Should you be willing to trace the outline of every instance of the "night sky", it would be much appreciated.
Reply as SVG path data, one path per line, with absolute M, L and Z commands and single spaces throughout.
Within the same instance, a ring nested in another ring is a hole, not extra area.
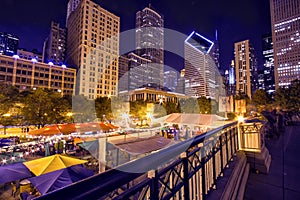
M 235 42 L 247 39 L 251 40 L 256 50 L 260 67 L 262 66 L 261 37 L 262 35 L 271 31 L 269 4 L 269 0 L 183 0 L 185 1 L 174 0 L 98 0 L 98 3 L 104 8 L 112 12 L 121 18 L 121 32 L 135 27 L 135 13 L 142 9 L 150 3 L 159 13 L 163 14 L 165 22 L 165 28 L 173 29 L 182 33 L 188 35 L 194 30 L 212 40 L 214 39 L 215 28 L 217 29 L 219 38 L 220 46 L 221 65 L 223 68 L 229 66 L 230 62 L 233 58 L 233 46 Z M 0 32 L 6 32 L 16 34 L 20 39 L 20 47 L 29 50 L 35 49 L 42 50 L 43 41 L 49 33 L 50 24 L 52 20 L 65 24 L 66 9 L 68 0 L 1 0 L 0 7 Z M 183 67 L 183 61 L 173 56 L 167 55 L 165 60 L 167 65 L 179 69 Z

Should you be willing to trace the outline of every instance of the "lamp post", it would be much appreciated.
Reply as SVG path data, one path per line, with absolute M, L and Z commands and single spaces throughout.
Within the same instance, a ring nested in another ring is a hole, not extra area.
M 11 114 L 10 113 L 6 113 L 6 114 L 1 115 L 5 118 L 3 119 L 5 119 L 3 124 L 4 130 L 4 135 L 6 135 L 6 130 L 7 122 L 9 121 L 7 121 L 10 116 L 11 118 Z
M 159 103 L 162 104 L 164 100 L 161 98 L 160 100 L 159 98 Z
M 73 114 L 72 112 L 68 112 L 66 115 L 69 119 L 71 121 L 68 121 L 73 123 L 73 118 L 72 120 Z

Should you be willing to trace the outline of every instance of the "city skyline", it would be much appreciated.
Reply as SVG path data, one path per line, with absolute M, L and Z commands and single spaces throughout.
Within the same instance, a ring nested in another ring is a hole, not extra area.
M 97 1 L 102 7 L 119 16 L 121 20 L 121 32 L 130 29 L 135 28 L 135 13 L 145 7 L 150 3 L 158 12 L 164 16 L 165 22 L 165 28 L 169 28 L 183 33 L 188 35 L 194 30 L 210 38 L 214 38 L 215 29 L 218 29 L 218 37 L 220 41 L 220 58 L 222 68 L 228 67 L 233 56 L 234 42 L 249 38 L 257 51 L 259 66 L 262 67 L 261 36 L 271 31 L 269 4 L 268 0 L 258 1 L 260 0 L 241 2 L 234 0 L 225 3 L 219 0 L 214 2 L 194 1 L 188 1 L 183 4 L 179 2 L 169 1 L 149 1 L 145 2 L 131 1 L 110 1 L 104 0 L 102 1 Z M 42 43 L 48 34 L 52 20 L 65 25 L 68 0 L 54 0 L 50 2 L 43 2 L 32 0 L 29 3 L 16 0 L 14 1 L 3 1 L 0 10 L 0 31 L 16 34 L 20 39 L 20 47 L 25 48 L 28 50 L 34 49 L 42 50 Z M 170 66 L 179 70 L 183 67 L 183 61 L 179 58 L 175 58 L 166 53 L 165 64 Z M 6 17 L 10 13 L 11 18 Z M 47 7 L 47 12 L 43 9 Z M 182 52 L 183 50 L 183 41 L 182 42 Z

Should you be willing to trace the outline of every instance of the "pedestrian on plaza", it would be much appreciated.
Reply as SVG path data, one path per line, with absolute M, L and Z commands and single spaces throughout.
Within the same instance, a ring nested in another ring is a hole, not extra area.
M 14 198 L 17 192 L 17 186 L 15 182 L 11 182 L 12 190 L 12 194 L 11 194 Z

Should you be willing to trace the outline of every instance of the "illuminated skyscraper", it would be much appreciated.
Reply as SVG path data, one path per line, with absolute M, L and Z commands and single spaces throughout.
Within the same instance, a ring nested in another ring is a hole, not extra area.
M 243 40 L 245 41 L 238 42 L 234 44 L 235 50 L 235 64 L 236 86 L 236 93 L 239 94 L 245 94 L 251 99 L 253 94 L 258 88 L 258 72 L 257 59 L 255 55 L 254 49 L 250 43 L 249 40 Z
M 272 27 L 272 35 L 274 47 L 274 58 L 275 78 L 275 82 L 276 88 L 289 85 L 291 81 L 296 79 L 300 79 L 300 0 L 270 0 L 271 19 Z
M 216 67 L 220 70 L 218 71 L 222 70 L 220 68 L 220 60 L 219 62 L 220 58 L 219 45 L 218 37 L 218 33 L 216 29 L 215 33 L 214 48 L 213 55 L 216 65 Z
M 185 41 L 184 49 L 185 61 L 185 94 L 192 97 L 199 97 L 203 96 L 208 97 L 214 99 L 216 98 L 216 72 L 218 72 L 213 55 L 212 55 L 214 43 L 206 38 L 195 32 L 192 32 L 189 36 Z
M 5 33 L 1 33 L 0 31 L 0 54 L 9 55 L 13 55 L 17 54 L 17 51 L 19 43 L 19 38 L 11 34 Z
M 170 69 L 169 70 L 164 72 L 164 87 L 171 91 L 175 92 L 177 84 L 178 74 L 178 72 L 176 70 Z
M 264 81 L 265 89 L 268 94 L 273 94 L 275 91 L 275 86 L 274 67 L 274 54 L 272 38 L 271 34 L 267 34 L 262 37 L 262 48 L 263 52 L 264 70 Z
M 177 82 L 176 91 L 178 93 L 185 94 L 185 69 L 183 69 L 180 71 L 180 75 Z
M 164 32 L 163 28 L 164 26 L 164 22 L 163 17 L 149 6 L 140 11 L 136 12 L 136 53 L 140 56 L 151 61 L 151 69 L 148 70 L 149 83 L 154 83 L 163 86 L 164 60 Z
M 129 53 L 121 56 L 120 55 L 119 62 L 119 70 L 123 70 L 119 72 L 119 91 L 129 91 L 134 90 L 149 84 L 151 83 L 151 77 L 147 76 L 149 75 L 149 71 L 153 70 L 151 64 L 150 66 L 151 60 L 146 59 L 132 52 Z
M 45 40 L 43 50 L 43 55 L 44 61 L 45 63 L 52 62 L 55 64 L 59 65 L 63 64 L 65 60 L 66 48 L 67 33 L 66 29 L 61 27 L 59 23 L 56 23 L 52 21 L 51 23 L 51 27 L 49 35 L 47 39 Z
M 70 15 L 74 10 L 75 12 L 75 10 L 79 4 L 81 0 L 69 0 L 67 7 L 67 13 L 66 20 L 66 24 L 67 26 L 67 22 Z
M 231 95 L 235 95 L 235 74 L 234 61 L 232 60 L 231 64 L 229 68 L 230 69 L 225 70 L 225 81 L 226 93 L 228 96 Z
M 259 70 L 258 73 L 258 89 L 266 90 L 265 89 L 265 82 L 264 79 L 265 81 L 264 75 L 264 71 L 263 70 Z
M 67 25 L 68 30 L 67 55 L 66 60 L 69 66 L 76 66 L 77 69 L 76 94 L 82 94 L 90 99 L 94 99 L 98 97 L 108 97 L 117 95 L 118 71 L 119 43 L 120 22 L 120 18 L 112 13 L 104 9 L 99 5 L 90 0 L 81 0 L 80 4 L 76 8 L 69 17 Z

